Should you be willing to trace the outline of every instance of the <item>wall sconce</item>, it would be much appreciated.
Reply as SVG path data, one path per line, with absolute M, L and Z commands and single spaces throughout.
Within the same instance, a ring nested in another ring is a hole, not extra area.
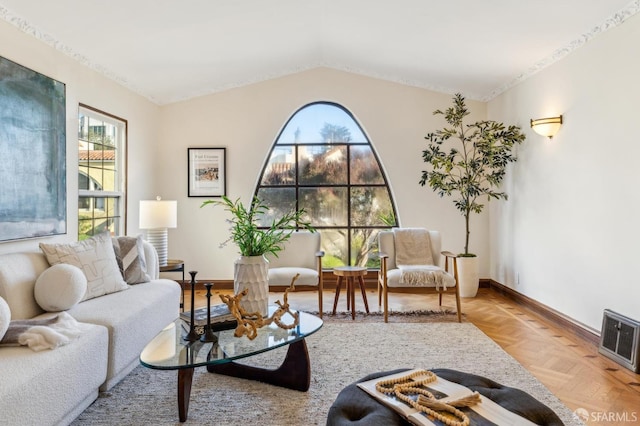
M 561 116 L 536 119 L 537 120 L 531 119 L 530 122 L 531 128 L 540 135 L 548 137 L 550 139 L 555 135 L 563 123 L 562 118 L 562 114 Z
M 140 207 L 139 228 L 147 230 L 147 241 L 154 246 L 158 254 L 159 262 L 159 266 L 166 266 L 168 253 L 168 228 L 177 228 L 177 201 L 163 201 L 159 196 L 154 200 L 140 200 Z

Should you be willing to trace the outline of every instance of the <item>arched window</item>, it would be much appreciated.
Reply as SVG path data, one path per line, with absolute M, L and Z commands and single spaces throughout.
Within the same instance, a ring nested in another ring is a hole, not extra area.
M 323 265 L 328 268 L 345 265 L 376 267 L 380 264 L 377 255 L 377 232 L 396 226 L 396 212 L 386 178 L 370 142 L 352 115 L 343 107 L 335 103 L 317 102 L 302 107 L 289 120 L 277 138 L 262 172 L 256 194 L 270 209 L 268 217 L 263 218 L 265 226 L 269 224 L 273 219 L 294 208 L 304 208 L 307 214 L 306 218 L 322 235 L 322 243 L 325 254 Z

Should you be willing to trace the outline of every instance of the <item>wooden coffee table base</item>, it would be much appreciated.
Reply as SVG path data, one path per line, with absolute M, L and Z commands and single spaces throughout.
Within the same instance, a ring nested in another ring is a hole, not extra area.
M 306 340 L 302 339 L 289 345 L 284 361 L 277 369 L 267 369 L 239 364 L 235 362 L 231 362 L 219 364 L 208 365 L 206 369 L 210 372 L 235 377 L 258 381 L 274 385 L 304 392 L 309 389 L 311 376 L 309 355 L 305 341 Z
M 309 389 L 311 375 L 309 354 L 305 340 L 301 339 L 290 344 L 283 362 L 277 369 L 267 369 L 239 364 L 233 361 L 226 363 L 208 365 L 207 370 L 212 373 L 253 380 L 304 392 Z M 185 422 L 187 418 L 194 368 L 186 368 L 178 370 L 178 405 L 180 422 Z
M 194 368 L 187 368 L 178 370 L 178 404 L 179 418 L 180 422 L 185 422 L 187 419 L 192 383 Z

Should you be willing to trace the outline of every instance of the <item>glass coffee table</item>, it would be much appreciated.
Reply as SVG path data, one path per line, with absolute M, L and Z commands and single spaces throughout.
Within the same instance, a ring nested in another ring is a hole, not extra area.
M 140 356 L 140 361 L 143 366 L 153 369 L 166 370 L 178 370 L 178 408 L 180 422 L 185 422 L 187 418 L 193 374 L 196 367 L 206 366 L 209 372 L 259 381 L 304 392 L 309 389 L 311 375 L 309 355 L 305 341 L 306 337 L 322 328 L 323 322 L 319 317 L 303 312 L 299 312 L 300 321 L 297 326 L 289 330 L 283 329 L 274 324 L 260 328 L 256 339 L 250 340 L 246 336 L 234 337 L 235 328 L 216 332 L 219 341 L 212 343 L 204 343 L 200 341 L 189 342 L 182 338 L 188 333 L 184 330 L 182 320 L 178 319 L 166 327 L 145 347 Z M 233 361 L 272 350 L 287 345 L 288 349 L 284 360 L 278 369 L 267 369 L 240 364 Z M 287 313 L 281 320 L 286 324 L 293 324 L 293 317 Z M 273 313 L 276 307 L 270 307 L 269 316 Z

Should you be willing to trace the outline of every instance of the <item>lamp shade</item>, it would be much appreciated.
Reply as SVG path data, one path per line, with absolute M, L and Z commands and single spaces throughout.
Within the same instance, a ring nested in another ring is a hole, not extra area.
M 562 114 L 561 116 L 536 119 L 531 119 L 531 127 L 534 131 L 540 135 L 545 136 L 551 139 L 557 132 L 562 124 Z
M 147 230 L 147 241 L 153 245 L 158 255 L 159 266 L 166 266 L 168 257 L 168 233 L 167 228 L 177 228 L 177 201 L 164 201 L 158 196 L 156 200 L 141 200 L 140 205 L 139 228 Z
M 166 201 L 164 200 L 140 200 L 139 229 L 177 228 L 177 201 L 173 200 Z

